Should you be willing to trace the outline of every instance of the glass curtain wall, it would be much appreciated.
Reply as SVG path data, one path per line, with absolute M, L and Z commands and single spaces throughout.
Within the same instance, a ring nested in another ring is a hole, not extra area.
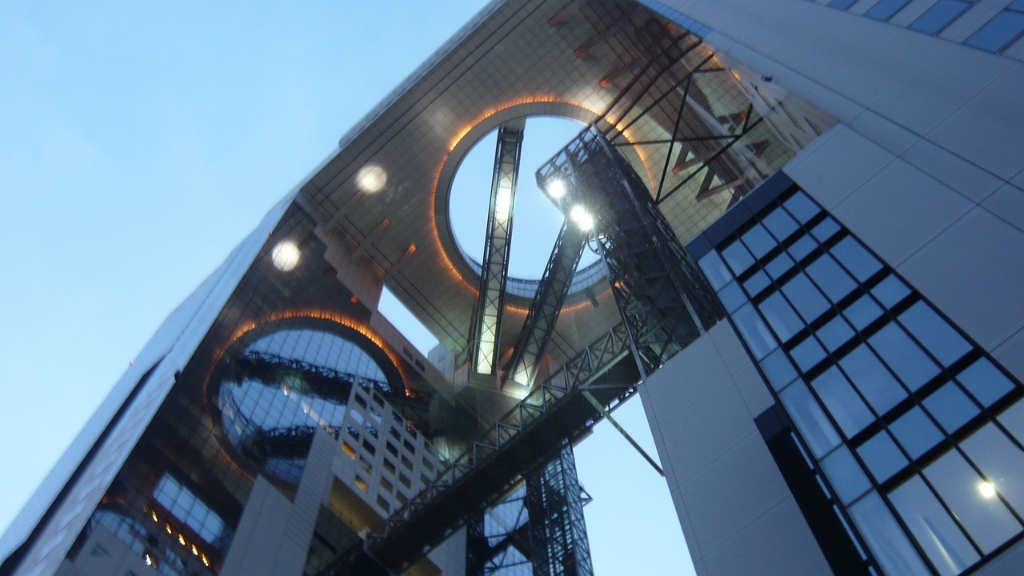
M 856 525 L 860 545 L 868 546 L 878 569 L 887 574 L 959 574 L 1020 538 L 1024 525 L 1024 408 L 1021 385 L 801 190 L 781 196 L 698 262 L 731 315 L 732 322 L 793 422 L 809 464 L 818 472 L 847 526 Z

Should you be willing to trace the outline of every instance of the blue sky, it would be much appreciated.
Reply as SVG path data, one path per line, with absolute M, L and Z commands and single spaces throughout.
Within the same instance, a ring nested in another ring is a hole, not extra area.
M 394 2 L 140 2 L 40 3 L 9 0 L 0 4 L 0 265 L 3 269 L 0 316 L 0 530 L 4 529 L 138 351 L 169 312 L 217 266 L 272 205 L 332 151 L 339 137 L 484 4 L 480 1 Z M 603 424 L 576 449 L 580 478 L 596 500 L 586 510 L 597 574 L 629 573 L 644 565 L 646 573 L 693 573 L 665 483 L 608 425 Z M 654 453 L 642 408 L 636 400 L 617 413 L 627 429 Z M 392 320 L 415 331 L 395 308 Z

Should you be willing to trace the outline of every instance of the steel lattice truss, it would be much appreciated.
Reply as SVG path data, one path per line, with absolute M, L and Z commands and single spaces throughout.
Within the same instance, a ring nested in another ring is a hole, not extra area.
M 553 334 L 558 317 L 570 288 L 572 280 L 582 255 L 587 235 L 565 222 L 562 227 L 541 279 L 536 295 L 531 305 L 523 328 L 513 349 L 513 354 L 503 369 L 505 380 L 527 387 L 532 386 L 545 350 Z
M 474 325 L 474 351 L 473 370 L 480 374 L 494 374 L 498 360 L 501 324 L 508 274 L 508 267 L 512 235 L 514 207 L 523 138 L 523 121 L 516 125 L 504 125 L 498 132 L 481 275 L 479 294 Z
M 500 502 L 483 513 L 467 521 L 467 543 L 466 576 L 527 576 L 532 574 L 530 558 L 530 523 L 525 504 L 525 488 L 520 487 Z
M 572 446 L 566 441 L 558 455 L 541 469 L 527 476 L 526 504 L 529 512 L 532 549 L 531 558 L 534 576 L 593 576 L 593 570 L 583 511 L 584 504 L 578 480 Z
M 631 356 L 625 326 L 618 325 L 587 347 L 506 414 L 469 450 L 457 459 L 428 486 L 388 519 L 383 534 L 371 536 L 368 541 L 369 551 L 392 570 L 401 571 L 464 524 L 500 499 L 532 472 L 559 454 L 564 441 L 577 438 L 600 420 L 603 415 L 583 396 L 582 391 L 587 390 L 604 406 L 612 410 L 635 393 L 639 374 Z
M 558 179 L 568 192 L 559 203 L 566 212 L 570 207 L 585 206 L 595 221 L 597 242 L 610 274 L 612 289 L 634 348 L 634 353 L 644 375 L 651 373 L 723 317 L 721 306 L 707 282 L 684 250 L 657 208 L 646 187 L 627 161 L 611 147 L 606 138 L 596 128 L 583 133 L 538 171 L 538 182 L 545 188 Z

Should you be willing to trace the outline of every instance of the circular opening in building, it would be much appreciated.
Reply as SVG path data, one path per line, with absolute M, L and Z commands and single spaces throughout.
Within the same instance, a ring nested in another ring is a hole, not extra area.
M 346 425 L 347 408 L 354 387 L 360 387 L 369 394 L 390 392 L 385 374 L 367 352 L 352 342 L 338 335 L 314 329 L 285 329 L 260 338 L 251 344 L 233 361 L 231 373 L 222 378 L 217 399 L 224 429 L 232 445 L 264 474 L 295 486 L 301 477 L 310 445 L 317 429 L 323 429 L 338 438 Z M 376 431 L 372 422 L 359 422 L 370 435 Z M 361 415 L 354 410 L 348 420 Z
M 566 118 L 550 116 L 532 116 L 527 119 L 524 133 L 513 217 L 512 242 L 508 269 L 510 278 L 526 280 L 538 280 L 542 275 L 565 217 L 537 185 L 535 174 L 538 168 L 558 152 L 584 128 L 583 124 Z M 497 139 L 497 128 L 477 141 L 461 162 L 453 180 L 449 197 L 449 219 L 455 239 L 465 257 L 477 271 L 483 256 Z M 585 250 L 578 269 L 582 270 L 600 259 L 591 250 Z

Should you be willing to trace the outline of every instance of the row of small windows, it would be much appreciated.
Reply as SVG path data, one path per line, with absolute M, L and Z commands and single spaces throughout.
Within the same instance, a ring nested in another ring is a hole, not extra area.
M 1006 49 L 1024 34 L 1024 0 L 1015 0 L 1004 9 L 996 14 L 985 24 L 964 41 L 964 44 L 987 51 L 997 53 Z M 977 0 L 939 0 L 908 25 L 909 29 L 930 35 L 937 35 L 979 1 Z M 875 20 L 888 21 L 911 2 L 911 0 L 880 0 L 863 14 Z M 832 0 L 826 6 L 845 11 L 852 7 L 859 0 Z
M 729 243 L 701 258 L 700 264 L 799 433 L 812 469 L 816 464 L 883 571 L 892 574 L 959 574 L 1024 530 L 1024 403 L 1016 403 L 1023 390 L 926 302 L 800 190 Z

